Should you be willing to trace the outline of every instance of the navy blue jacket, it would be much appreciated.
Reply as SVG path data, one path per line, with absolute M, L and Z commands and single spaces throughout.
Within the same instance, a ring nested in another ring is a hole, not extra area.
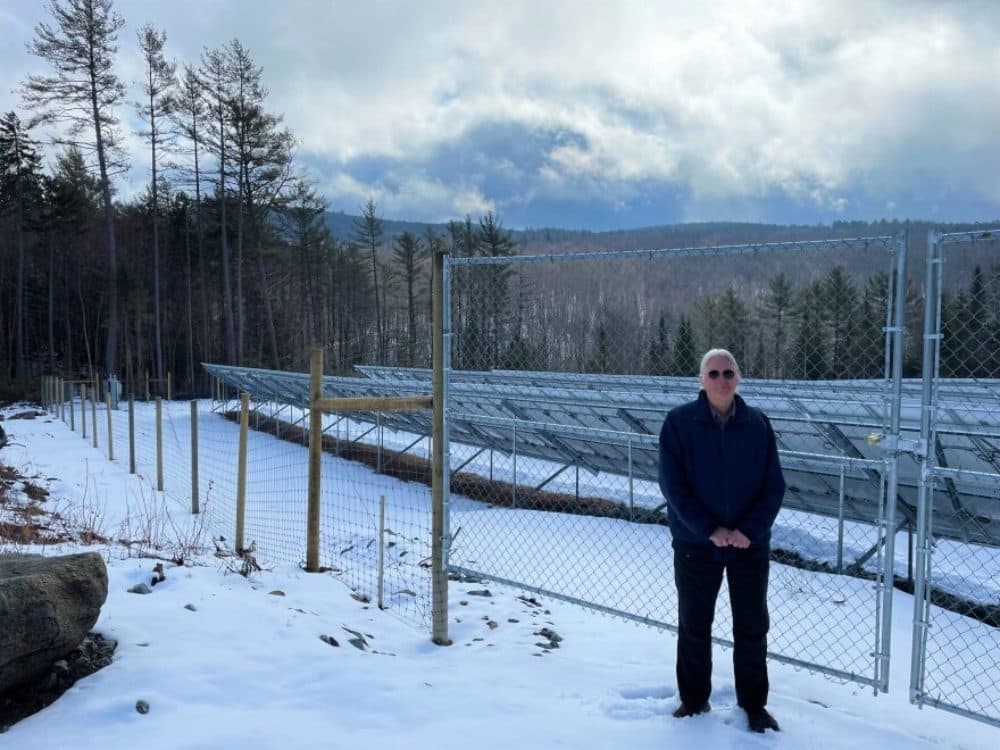
M 675 408 L 668 413 L 661 430 L 659 445 L 659 481 L 661 490 L 668 503 L 668 517 L 674 544 L 711 544 L 709 537 L 719 527 L 739 530 L 751 540 L 751 548 L 769 547 L 771 528 L 780 508 L 785 488 L 773 430 L 767 417 L 760 411 L 747 405 L 739 395 L 735 395 L 735 412 L 723 429 L 715 422 L 706 393 L 702 390 L 698 399 Z

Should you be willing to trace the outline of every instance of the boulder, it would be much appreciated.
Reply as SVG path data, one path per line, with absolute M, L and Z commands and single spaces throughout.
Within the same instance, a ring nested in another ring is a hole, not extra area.
M 9 688 L 37 677 L 51 668 L 54 662 L 66 656 L 79 646 L 96 622 L 108 592 L 107 570 L 102 557 L 98 553 L 90 552 L 56 557 L 33 555 L 0 555 L 0 695 Z

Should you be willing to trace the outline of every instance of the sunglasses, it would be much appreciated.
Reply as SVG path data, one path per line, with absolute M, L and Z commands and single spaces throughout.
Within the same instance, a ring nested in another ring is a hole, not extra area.
M 722 371 L 716 370 L 710 370 L 707 374 L 710 379 L 714 380 L 718 379 L 721 375 L 724 379 L 728 380 L 732 380 L 736 374 L 734 370 L 730 369 L 726 369 Z

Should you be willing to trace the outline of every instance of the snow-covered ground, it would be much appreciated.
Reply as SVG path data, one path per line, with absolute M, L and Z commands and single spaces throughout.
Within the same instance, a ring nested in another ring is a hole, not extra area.
M 675 721 L 674 638 L 668 633 L 490 583 L 451 583 L 449 621 L 450 647 L 433 646 L 419 612 L 382 611 L 351 596 L 347 571 L 307 574 L 294 564 L 276 563 L 246 579 L 230 570 L 231 562 L 211 555 L 213 525 L 229 520 L 208 512 L 203 529 L 184 508 L 150 490 L 143 479 L 128 474 L 127 461 L 111 462 L 60 421 L 47 417 L 3 422 L 13 444 L 0 451 L 0 460 L 51 490 L 46 506 L 58 510 L 68 525 L 99 526 L 109 538 L 133 538 L 152 525 L 162 537 L 199 542 L 208 549 L 181 567 L 166 566 L 166 579 L 148 595 L 129 594 L 126 589 L 151 577 L 154 561 L 114 543 L 89 547 L 102 553 L 109 568 L 109 596 L 95 630 L 119 642 L 113 665 L 79 682 L 56 703 L 0 735 L 0 747 L 21 750 L 40 748 L 314 748 L 649 748 L 709 746 L 716 748 L 921 748 L 992 749 L 1000 738 L 998 728 L 932 709 L 919 710 L 908 703 L 912 598 L 895 592 L 890 693 L 875 697 L 870 688 L 839 682 L 776 662 L 771 667 L 771 708 L 784 731 L 762 737 L 747 733 L 745 715 L 736 707 L 729 652 L 717 649 L 712 713 Z M 265 444 L 280 452 L 295 447 L 260 434 L 254 442 L 257 470 L 274 474 L 272 496 L 300 490 L 301 476 L 287 472 L 288 461 L 263 454 Z M 552 540 L 530 538 L 559 528 L 521 523 L 508 514 L 522 544 L 550 549 Z M 361 466 L 338 471 L 346 498 L 365 482 L 386 482 Z M 801 606 L 796 628 L 824 630 L 831 610 Z M 597 535 L 612 520 L 577 517 L 565 528 Z M 662 577 L 645 559 L 635 559 L 628 569 L 633 576 Z M 78 542 L 22 550 L 51 554 L 81 550 Z M 223 443 L 217 444 L 205 463 L 230 461 Z M 152 412 L 142 409 L 139 429 L 148 430 Z M 580 571 L 582 588 L 600 571 Z M 974 690 L 994 690 L 996 674 Z M 795 572 L 806 590 L 811 573 Z M 135 710 L 140 699 L 150 704 L 146 715 Z M 563 639 L 552 649 L 549 636 L 553 632 Z M 275 540 L 283 539 L 281 529 L 269 530 Z M 991 635 L 980 644 L 988 652 Z

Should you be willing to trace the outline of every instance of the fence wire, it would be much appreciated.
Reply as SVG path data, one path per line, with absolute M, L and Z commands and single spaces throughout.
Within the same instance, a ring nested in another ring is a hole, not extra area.
M 887 531 L 896 500 L 887 496 L 895 460 L 881 440 L 890 433 L 895 382 L 890 354 L 896 328 L 901 237 L 815 243 L 527 258 L 483 255 L 449 260 L 451 359 L 448 406 L 453 470 L 461 461 L 457 446 L 485 450 L 451 478 L 449 567 L 456 572 L 500 581 L 670 630 L 676 629 L 676 603 L 665 503 L 656 480 L 658 430 L 668 409 L 697 397 L 699 356 L 709 348 L 725 347 L 737 357 L 745 379 L 740 393 L 772 418 L 789 490 L 774 529 L 769 607 L 771 612 L 770 654 L 777 659 L 885 689 L 888 653 L 886 555 L 895 536 Z M 726 590 L 720 593 L 715 632 L 717 642 L 731 646 L 731 621 Z M 616 439 L 587 441 L 587 430 L 616 430 Z
M 928 299 L 925 344 L 925 389 L 924 470 L 917 544 L 919 563 L 915 609 L 914 660 L 911 687 L 915 701 L 1000 725 L 1000 688 L 995 676 L 1000 672 L 1000 415 L 1000 251 L 996 230 L 930 236 L 928 245 L 927 272 Z

